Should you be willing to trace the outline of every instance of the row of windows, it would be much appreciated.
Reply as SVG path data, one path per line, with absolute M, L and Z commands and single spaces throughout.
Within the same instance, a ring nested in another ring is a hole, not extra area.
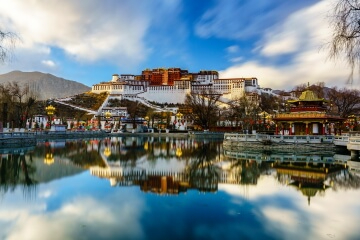
M 110 86 L 108 85 L 103 86 L 105 85 L 94 85 L 94 90 L 109 90 L 110 88 Z
M 209 88 L 213 89 L 232 89 L 232 87 L 228 85 L 217 85 L 219 86 L 213 86 Z M 206 89 L 210 87 L 208 86 L 192 86 L 192 89 Z
M 143 89 L 142 86 L 132 86 L 132 89 L 135 90 L 142 90 Z
M 94 85 L 94 90 L 112 90 L 110 89 L 119 90 L 125 89 L 138 90 L 143 90 L 143 86 L 141 85 L 136 86 L 120 85 L 113 85 L 111 86 L 107 85 Z M 187 84 L 183 83 L 185 84 L 177 84 L 174 86 L 150 86 L 148 87 L 150 91 L 153 90 L 153 91 L 160 90 L 165 90 L 167 91 L 176 90 L 176 86 L 177 86 L 178 86 L 182 89 L 187 89 L 189 85 L 187 82 Z M 211 87 L 213 89 L 231 89 L 231 86 L 232 85 L 226 84 L 216 84 Z M 209 88 L 209 86 L 208 85 L 204 86 L 194 85 L 193 84 L 192 89 L 202 89 Z M 232 87 L 235 88 L 241 88 L 244 86 L 240 83 L 234 83 Z M 225 80 L 229 82 L 232 80 Z M 223 79 L 222 82 L 224 81 Z

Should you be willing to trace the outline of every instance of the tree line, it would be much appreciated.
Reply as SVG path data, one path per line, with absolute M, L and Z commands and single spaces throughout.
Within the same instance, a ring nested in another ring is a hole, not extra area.
M 219 122 L 229 121 L 233 125 L 237 126 L 241 124 L 241 129 L 252 129 L 255 127 L 260 128 L 264 128 L 267 120 L 266 116 L 289 111 L 289 106 L 285 97 L 286 93 L 282 92 L 277 95 L 273 95 L 268 93 L 263 93 L 259 95 L 255 93 L 251 93 L 225 104 L 220 101 L 220 95 L 215 92 L 210 90 L 206 90 L 199 93 L 192 93 L 186 96 L 185 104 L 191 111 L 190 119 L 194 121 L 194 124 L 201 126 L 204 130 L 212 127 L 219 126 Z M 319 99 L 323 99 L 327 104 L 328 114 L 337 115 L 344 118 L 354 115 L 359 117 L 360 109 L 360 91 L 356 89 L 341 88 L 335 87 L 330 88 L 326 87 L 324 83 L 318 83 L 309 87 L 304 84 L 296 86 L 291 92 L 294 98 L 298 98 L 302 92 L 308 89 L 312 91 L 317 95 Z
M 26 126 L 26 120 L 32 116 L 36 113 L 36 95 L 31 92 L 28 85 L 21 86 L 16 82 L 10 82 L 12 83 L 0 84 L 0 118 L 2 123 L 7 127 L 6 124 L 10 127 L 23 128 Z
M 226 103 L 221 101 L 221 95 L 211 90 L 207 90 L 201 92 L 188 94 L 185 99 L 185 103 L 180 105 L 180 110 L 184 116 L 183 118 L 202 129 L 209 129 L 219 125 L 220 122 L 228 121 L 239 127 L 241 123 L 242 128 L 247 129 L 254 125 L 265 124 L 265 113 L 271 115 L 282 112 L 286 112 L 289 107 L 285 98 L 286 92 L 281 92 L 277 95 L 263 93 L 259 95 L 254 93 L 248 94 L 242 97 Z M 15 82 L 0 85 L 0 120 L 3 124 L 13 128 L 25 128 L 27 120 L 32 118 L 36 114 L 46 114 L 45 109 L 46 103 L 43 101 L 37 101 L 36 94 L 33 93 L 28 86 L 21 86 Z M 292 91 L 293 97 L 299 97 L 302 92 L 308 88 L 314 92 L 318 97 L 327 100 L 328 108 L 330 113 L 345 118 L 351 115 L 359 116 L 360 108 L 360 91 L 356 89 L 340 88 L 337 87 L 327 88 L 324 83 L 318 83 L 308 87 L 304 84 L 296 86 Z M 130 118 L 134 120 L 134 125 L 136 118 L 147 118 L 153 125 L 156 120 L 168 128 L 172 126 L 171 119 L 172 113 L 168 112 L 158 112 L 137 102 L 127 100 L 123 100 L 118 103 L 111 103 L 115 106 L 122 106 L 127 107 Z M 55 114 L 64 118 L 73 116 L 67 116 L 59 108 Z

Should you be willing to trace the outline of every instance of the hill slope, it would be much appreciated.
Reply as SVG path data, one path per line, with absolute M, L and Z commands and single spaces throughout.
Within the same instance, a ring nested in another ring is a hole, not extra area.
M 18 82 L 20 85 L 29 84 L 31 90 L 35 93 L 38 100 L 45 100 L 51 98 L 61 98 L 71 96 L 89 91 L 91 88 L 85 85 L 78 82 L 57 77 L 53 75 L 39 72 L 29 72 L 14 71 L 4 74 L 0 74 L 0 84 L 11 82 Z

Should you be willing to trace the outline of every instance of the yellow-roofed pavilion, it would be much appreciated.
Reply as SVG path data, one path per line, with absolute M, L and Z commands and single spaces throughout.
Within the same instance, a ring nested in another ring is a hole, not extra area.
M 277 114 L 273 119 L 276 125 L 276 130 L 275 134 L 279 134 L 281 130 L 283 135 L 285 131 L 290 135 L 316 135 L 337 134 L 341 134 L 341 126 L 344 120 L 344 119 L 337 115 L 332 114 L 331 107 L 328 100 L 319 97 L 312 91 L 308 87 L 297 100 L 288 100 L 286 105 L 290 107 L 286 112 Z

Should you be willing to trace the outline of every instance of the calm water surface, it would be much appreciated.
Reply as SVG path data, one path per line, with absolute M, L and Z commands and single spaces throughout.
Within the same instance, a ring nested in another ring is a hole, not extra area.
M 0 179 L 0 239 L 154 239 L 339 239 L 360 239 L 358 227 L 360 220 L 360 178 L 356 170 L 356 163 L 350 162 L 347 153 L 292 153 L 233 151 L 223 149 L 221 141 L 193 139 L 115 137 L 102 139 L 72 140 L 40 143 L 34 148 L 1 152 Z

